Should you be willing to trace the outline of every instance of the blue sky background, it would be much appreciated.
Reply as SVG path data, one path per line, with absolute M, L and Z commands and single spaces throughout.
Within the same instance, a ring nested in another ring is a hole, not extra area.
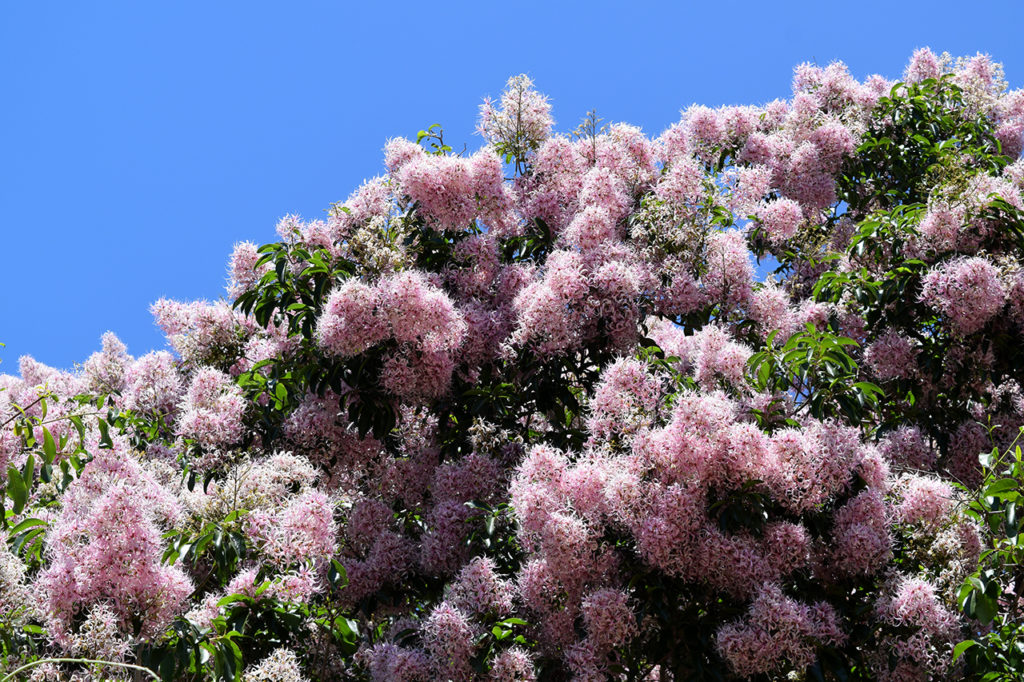
M 391 136 L 411 136 L 431 123 L 441 123 L 452 146 L 476 148 L 482 141 L 472 133 L 482 96 L 497 96 L 508 76 L 526 71 L 552 100 L 559 131 L 571 130 L 591 107 L 608 121 L 627 121 L 657 135 L 689 104 L 757 104 L 789 95 L 792 67 L 803 61 L 844 60 L 858 78 L 875 72 L 897 78 L 916 46 L 965 55 L 983 51 L 1004 62 L 1011 87 L 1024 86 L 1024 2 L 924 2 L 557 2 L 455 3 L 111 1 L 32 1 L 0 5 L 0 228 L 4 281 L 0 294 L 0 371 L 16 372 L 16 359 L 24 354 L 66 369 L 98 349 L 101 333 L 113 329 L 136 356 L 165 345 L 147 309 L 160 296 L 180 299 L 215 298 L 224 294 L 227 258 L 235 241 L 273 241 L 275 221 L 288 212 L 312 219 L 382 168 L 382 145 Z

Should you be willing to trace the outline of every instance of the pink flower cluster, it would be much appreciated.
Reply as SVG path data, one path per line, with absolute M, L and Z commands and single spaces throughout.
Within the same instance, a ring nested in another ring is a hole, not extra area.
M 110 393 L 119 391 L 123 388 L 126 372 L 133 362 L 133 358 L 127 353 L 126 346 L 111 332 L 106 332 L 102 338 L 102 352 L 93 354 L 83 365 L 82 372 L 88 390 L 97 393 Z
M 713 390 L 723 385 L 741 390 L 746 386 L 744 377 L 747 363 L 752 353 L 751 349 L 743 344 L 733 341 L 724 329 L 715 325 L 708 325 L 692 336 L 685 336 L 680 329 L 664 323 L 652 331 L 652 336 L 668 353 L 681 359 L 683 370 L 692 374 L 698 385 L 707 390 Z
M 370 679 L 374 682 L 426 682 L 432 679 L 429 660 L 422 650 L 406 649 L 389 642 L 375 644 L 372 648 L 359 650 L 357 657 L 361 663 L 366 666 L 370 674 Z
M 954 330 L 961 334 L 971 334 L 982 329 L 986 323 L 1002 309 L 1005 303 L 1006 294 L 997 268 L 985 258 L 973 257 L 951 261 L 935 267 L 923 278 L 921 300 L 935 308 L 948 319 Z
M 274 563 L 282 567 L 310 562 L 320 565 L 336 552 L 336 525 L 334 521 L 334 504 L 323 492 L 310 490 L 292 499 L 287 505 L 272 513 L 261 511 L 252 511 L 245 520 L 246 532 L 260 544 L 263 553 Z
M 322 223 L 313 222 L 299 230 L 304 230 L 302 240 L 323 247 L 335 252 L 341 242 L 352 237 L 353 233 L 361 226 L 376 218 L 385 219 L 390 215 L 394 204 L 392 192 L 385 177 L 377 177 L 367 181 L 355 191 L 342 205 L 342 209 L 333 213 L 325 227 Z
M 471 659 L 474 652 L 474 632 L 472 624 L 464 613 L 447 602 L 442 602 L 432 610 L 429 616 L 425 619 L 421 628 L 424 648 L 430 658 L 432 670 L 437 679 L 447 679 L 459 682 L 472 679 Z
M 243 420 L 246 404 L 240 388 L 224 373 L 208 367 L 198 371 L 193 377 L 182 403 L 176 429 L 178 434 L 184 437 L 193 438 L 204 445 L 214 447 L 230 445 L 239 441 L 243 434 Z
M 553 124 L 550 105 L 547 97 L 534 90 L 532 80 L 523 73 L 509 79 L 498 106 L 489 99 L 485 99 L 480 108 L 480 117 L 477 130 L 492 145 L 508 147 L 511 151 L 520 152 L 535 149 L 550 135 Z
M 833 570 L 844 575 L 872 575 L 880 571 L 892 555 L 891 515 L 880 491 L 869 487 L 835 512 L 833 533 L 834 549 L 831 557 Z
M 650 422 L 649 414 L 657 407 L 660 391 L 660 383 L 657 378 L 648 372 L 645 364 L 634 359 L 622 358 L 607 366 L 602 373 L 601 380 L 594 389 L 594 395 L 590 404 L 591 414 L 587 424 L 592 439 L 607 438 L 617 429 L 630 434 Z
M 816 654 L 815 646 L 842 644 L 847 637 L 840 628 L 838 615 L 829 604 L 822 602 L 812 605 L 803 604 L 789 597 L 776 585 L 767 584 L 759 588 L 745 620 L 724 626 L 718 631 L 716 643 L 719 652 L 737 674 L 744 677 L 777 672 L 785 664 L 799 671 L 814 662 Z
M 916 475 L 903 477 L 897 485 L 901 500 L 895 511 L 896 517 L 903 523 L 924 525 L 931 528 L 935 528 L 947 522 L 955 502 L 953 490 L 949 484 L 935 478 Z
M 338 356 L 345 357 L 356 355 L 387 338 L 390 331 L 380 291 L 352 278 L 335 288 L 328 297 L 323 315 L 319 318 L 316 331 L 319 344 Z
M 897 467 L 925 470 L 930 470 L 934 467 L 936 460 L 936 454 L 926 441 L 925 436 L 917 426 L 902 426 L 885 436 L 879 444 L 880 450 L 888 462 Z
M 741 235 L 735 231 L 714 232 L 709 235 L 706 259 L 708 270 L 702 282 L 711 301 L 719 303 L 728 308 L 748 301 L 752 292 L 753 269 L 750 259 L 750 253 Z
M 262 276 L 271 270 L 271 264 L 265 264 L 257 269 L 256 264 L 262 255 L 258 253 L 258 245 L 248 241 L 235 244 L 229 263 L 229 274 L 228 293 L 231 298 L 236 298 L 246 291 L 253 289 Z
M 185 304 L 161 298 L 150 307 L 159 327 L 163 330 L 169 342 L 185 364 L 196 366 L 230 356 L 237 352 L 240 334 L 255 327 L 253 323 L 231 309 L 230 305 L 223 301 L 212 304 L 202 301 Z
M 389 150 L 393 163 L 388 166 L 401 191 L 417 204 L 422 215 L 439 231 L 457 232 L 465 230 L 478 219 L 491 228 L 501 231 L 514 222 L 511 215 L 512 199 L 509 188 L 505 185 L 502 162 L 493 149 L 486 148 L 467 158 L 429 155 L 418 146 L 404 147 L 394 144 Z
M 759 209 L 757 215 L 765 231 L 770 238 L 781 242 L 790 239 L 796 232 L 803 220 L 803 213 L 799 204 L 791 199 L 781 199 L 764 204 Z
M 502 615 L 510 613 L 513 607 L 511 586 L 497 574 L 493 560 L 481 557 L 477 557 L 465 565 L 452 586 L 450 598 L 454 605 L 468 613 L 479 614 L 495 613 Z
M 876 605 L 876 611 L 882 620 L 892 625 L 913 628 L 917 630 L 905 640 L 890 642 L 891 653 L 897 660 L 896 672 L 890 673 L 888 655 L 876 666 L 883 679 L 905 679 L 912 676 L 918 678 L 930 674 L 946 672 L 951 666 L 948 653 L 951 642 L 957 633 L 957 616 L 944 606 L 932 584 L 918 577 L 904 576 L 895 581 L 888 592 L 881 597 Z
M 613 347 L 626 347 L 636 339 L 638 315 L 638 298 L 644 287 L 646 272 L 628 258 L 620 260 L 613 251 L 600 260 L 575 251 L 559 250 L 549 256 L 542 278 L 525 286 L 516 297 L 514 303 L 517 327 L 511 338 L 514 345 L 530 345 L 540 355 L 562 355 L 596 337 L 607 336 Z
M 118 446 L 115 450 L 101 451 L 64 494 L 64 506 L 48 537 L 49 564 L 38 577 L 36 583 L 42 597 L 48 627 L 55 640 L 69 647 L 74 615 L 87 605 L 105 603 L 116 613 L 121 633 L 134 633 L 135 622 L 141 624 L 141 638 L 156 638 L 177 614 L 182 612 L 193 589 L 191 582 L 179 567 L 163 565 L 162 526 L 179 514 L 177 502 Z
M 896 332 L 889 331 L 868 345 L 864 354 L 864 360 L 878 379 L 884 380 L 911 377 L 917 365 L 916 359 L 918 352 L 909 338 Z
M 172 417 L 177 409 L 184 389 L 181 375 L 178 372 L 172 355 L 166 351 L 155 351 L 139 358 L 127 369 L 122 396 L 123 406 L 129 410 Z
M 320 346 L 333 355 L 348 357 L 359 354 L 388 339 L 392 339 L 400 345 L 386 356 L 381 377 L 382 384 L 392 394 L 411 400 L 427 400 L 445 393 L 455 366 L 453 354 L 461 345 L 468 329 L 464 317 L 445 293 L 433 285 L 418 271 L 406 271 L 382 279 L 372 287 L 356 280 L 349 280 L 332 292 L 316 327 L 316 336 Z
M 628 603 L 628 595 L 621 591 L 603 587 L 584 598 L 582 605 L 583 620 L 593 647 L 602 651 L 608 651 L 627 642 L 639 633 L 634 614 Z
M 922 235 L 930 246 L 939 252 L 953 249 L 959 241 L 959 234 L 965 220 L 964 210 L 962 206 L 952 206 L 942 203 L 929 206 L 928 211 L 922 219 L 919 228 Z

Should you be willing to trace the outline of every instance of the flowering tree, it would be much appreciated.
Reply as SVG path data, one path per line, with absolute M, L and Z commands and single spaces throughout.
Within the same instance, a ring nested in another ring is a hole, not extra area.
M 816 679 L 923 679 L 1019 673 L 1020 561 L 1016 501 L 1024 476 L 1015 439 L 1023 421 L 1021 328 L 1024 323 L 1024 91 L 1007 91 L 1000 66 L 981 56 L 956 61 L 920 49 L 898 84 L 877 76 L 858 83 L 841 64 L 797 67 L 793 98 L 758 107 L 690 108 L 656 140 L 627 124 L 604 126 L 592 114 L 572 136 L 555 135 L 548 102 L 523 75 L 481 108 L 482 150 L 454 155 L 437 127 L 386 144 L 386 175 L 369 181 L 321 221 L 281 220 L 277 244 L 238 244 L 230 260 L 229 301 L 153 304 L 172 349 L 134 358 L 113 334 L 75 373 L 59 372 L 22 357 L 19 377 L 0 376 L 0 454 L 8 541 L 0 549 L 0 633 L 4 666 L 44 679 L 126 674 L 135 665 L 169 679 L 323 680 L 772 679 L 794 673 Z

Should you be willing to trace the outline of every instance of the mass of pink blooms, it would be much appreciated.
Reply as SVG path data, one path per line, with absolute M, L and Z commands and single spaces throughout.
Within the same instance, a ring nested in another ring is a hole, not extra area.
M 945 169 L 928 193 L 904 248 L 920 265 L 918 281 L 900 299 L 918 317 L 867 313 L 860 298 L 818 299 L 812 285 L 826 269 L 851 277 L 885 268 L 850 247 L 857 229 L 840 204 L 837 182 L 896 82 L 876 75 L 858 82 L 841 63 L 797 66 L 791 98 L 758 106 L 692 107 L 658 136 L 622 122 L 555 134 L 550 104 L 523 75 L 480 109 L 480 150 L 452 155 L 400 138 L 386 143 L 385 174 L 366 183 L 321 220 L 282 219 L 277 232 L 291 255 L 279 279 L 309 277 L 319 257 L 352 265 L 318 292 L 306 326 L 289 324 L 287 302 L 267 322 L 231 304 L 279 277 L 255 243 L 239 243 L 229 261 L 228 300 L 157 303 L 151 309 L 170 347 L 134 358 L 112 333 L 80 367 L 64 372 L 22 357 L 19 376 L 0 375 L 0 477 L 15 475 L 52 436 L 56 451 L 51 482 L 39 482 L 7 527 L 35 518 L 45 530 L 37 559 L 0 547 L 0 628 L 39 625 L 38 644 L 47 654 L 138 661 L 183 622 L 214 648 L 230 595 L 306 608 L 294 633 L 245 663 L 245 679 L 514 680 L 681 679 L 712 664 L 723 678 L 800 675 L 826 652 L 853 650 L 881 680 L 959 679 L 951 648 L 972 626 L 957 609 L 956 592 L 982 552 L 983 530 L 962 514 L 963 487 L 979 482 L 978 454 L 1011 439 L 1024 420 L 1021 380 L 985 339 L 1024 331 L 1024 255 L 999 241 L 985 208 L 993 197 L 1024 208 L 1024 90 L 1007 90 L 1000 67 L 984 55 L 955 61 L 922 48 L 913 55 L 902 82 L 947 77 L 962 89 L 972 112 L 989 122 L 1011 163 L 999 170 Z M 916 403 L 894 401 L 876 424 L 813 414 L 803 387 L 765 388 L 749 370 L 756 353 L 779 350 L 796 333 L 839 329 L 859 378 L 899 397 L 916 390 Z M 171 537 L 194 538 L 215 525 L 246 548 L 227 576 L 208 557 L 191 563 L 168 555 Z M 957 389 L 979 396 L 951 426 L 931 421 Z M 316 630 L 340 617 L 354 622 L 354 652 Z M 383 433 L 358 421 L 372 405 L 395 416 Z M 35 679 L 68 679 L 68 667 L 38 667 Z M 802 255 L 772 277 L 765 268 L 791 250 Z M 948 350 L 937 369 L 923 360 L 940 340 Z M 72 397 L 109 395 L 103 407 Z

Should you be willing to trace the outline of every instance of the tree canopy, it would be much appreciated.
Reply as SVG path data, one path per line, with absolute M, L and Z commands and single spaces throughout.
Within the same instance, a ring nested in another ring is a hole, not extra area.
M 134 358 L 113 333 L 75 372 L 61 372 L 23 356 L 19 376 L 0 375 L 0 475 L 5 543 L 0 546 L 0 661 L 2 670 L 44 680 L 158 677 L 165 680 L 662 680 L 793 679 L 834 680 L 1016 679 L 1024 672 L 1019 497 L 1023 485 L 1024 349 L 1024 90 L 1008 90 L 1000 65 L 983 55 L 958 59 L 916 51 L 899 82 L 875 75 L 859 83 L 841 63 L 797 66 L 791 99 L 758 106 L 691 107 L 659 137 L 590 114 L 572 134 L 556 134 L 549 103 L 526 76 L 512 77 L 500 99 L 481 104 L 478 151 L 456 153 L 439 124 L 385 145 L 385 172 L 330 208 L 324 220 L 281 219 L 276 244 L 239 243 L 230 258 L 228 297 L 214 302 L 157 301 L 151 308 L 171 347 Z

